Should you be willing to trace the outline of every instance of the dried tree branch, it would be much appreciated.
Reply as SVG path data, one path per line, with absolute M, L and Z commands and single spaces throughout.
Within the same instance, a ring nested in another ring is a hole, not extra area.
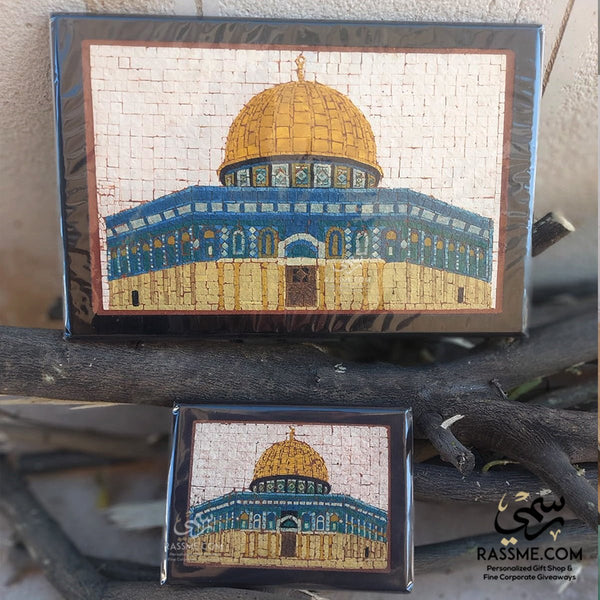
M 413 468 L 415 499 L 422 501 L 441 502 L 485 503 L 497 503 L 505 493 L 528 492 L 532 498 L 541 496 L 547 499 L 558 498 L 541 479 L 522 468 L 514 467 L 490 470 L 486 473 L 474 472 L 467 476 L 463 476 L 454 469 L 447 467 L 429 464 L 417 464 Z M 584 471 L 581 476 L 593 487 L 597 486 L 598 476 L 597 463 L 586 463 Z
M 532 256 L 536 256 L 540 254 L 570 233 L 574 230 L 574 226 L 563 216 L 557 213 L 550 212 L 534 223 L 532 230 Z
M 571 409 L 588 405 L 593 406 L 597 406 L 598 392 L 598 386 L 596 381 L 590 381 L 580 385 L 567 387 L 551 391 L 528 401 L 528 405 L 540 405 L 547 406 L 558 409 Z
M 596 312 L 593 307 L 577 313 L 575 317 L 534 330 L 531 336 L 449 363 L 403 368 L 383 363 L 345 363 L 345 373 L 335 368 L 339 360 L 308 344 L 260 343 L 246 344 L 212 341 L 195 342 L 183 340 L 173 343 L 149 341 L 137 344 L 111 343 L 85 340 L 65 343 L 58 331 L 0 327 L 0 393 L 28 395 L 81 401 L 133 403 L 170 406 L 175 402 L 294 404 L 303 403 L 349 406 L 376 404 L 385 406 L 410 405 L 414 396 L 422 397 L 425 404 L 444 404 L 443 397 L 451 404 L 453 398 L 459 396 L 467 400 L 497 400 L 497 394 L 488 383 L 495 377 L 506 390 L 534 378 L 554 373 L 572 365 L 596 359 Z
M 357 406 L 412 406 L 418 436 L 432 436 L 445 455 L 468 472 L 472 459 L 468 446 L 492 450 L 519 462 L 541 476 L 591 526 L 596 526 L 595 491 L 582 479 L 573 477 L 567 462 L 594 461 L 596 444 L 596 420 L 592 414 L 556 410 L 503 400 L 490 382 L 494 378 L 505 391 L 537 377 L 549 375 L 572 365 L 597 358 L 596 311 L 590 308 L 577 313 L 575 317 L 534 330 L 530 336 L 484 350 L 449 363 L 407 368 L 381 363 L 345 363 L 345 372 L 336 367 L 339 360 L 310 345 L 261 343 L 237 344 L 226 342 L 151 342 L 134 345 L 91 342 L 64 343 L 53 331 L 0 328 L 0 392 L 93 401 L 135 402 L 168 406 L 174 401 L 225 404 L 299 404 Z M 458 415 L 464 416 L 443 434 L 431 425 Z M 553 452 L 558 452 L 556 461 L 551 460 Z
M 467 475 L 473 470 L 475 463 L 475 459 L 473 453 L 463 446 L 445 424 L 441 415 L 435 412 L 426 412 L 421 415 L 417 423 L 418 427 L 438 451 L 442 459 L 454 465 L 459 472 L 463 475 Z M 458 418 L 463 418 L 459 414 Z

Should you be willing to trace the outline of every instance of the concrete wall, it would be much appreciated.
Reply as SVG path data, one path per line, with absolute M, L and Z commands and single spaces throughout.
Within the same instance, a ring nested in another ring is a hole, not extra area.
M 3 85 L 0 100 L 0 323 L 27 326 L 61 326 L 47 317 L 48 309 L 61 294 L 61 265 L 57 192 L 56 188 L 51 76 L 49 55 L 48 18 L 52 12 L 118 12 L 195 15 L 256 17 L 467 21 L 541 23 L 546 27 L 546 63 L 554 45 L 568 0 L 495 0 L 485 3 L 475 0 L 437 0 L 429 2 L 402 0 L 381 3 L 374 0 L 226 0 L 147 0 L 31 0 L 27 2 L 0 1 L 0 77 Z M 592 0 L 576 0 L 542 103 L 536 197 L 536 216 L 559 208 L 579 230 L 535 260 L 533 278 L 537 284 L 572 282 L 596 276 L 597 152 L 597 4 Z

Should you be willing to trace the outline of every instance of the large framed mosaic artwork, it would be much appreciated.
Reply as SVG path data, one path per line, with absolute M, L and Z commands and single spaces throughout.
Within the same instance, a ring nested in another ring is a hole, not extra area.
M 67 303 L 67 335 L 108 334 L 188 334 L 394 332 L 522 332 L 526 327 L 526 285 L 530 239 L 540 67 L 541 30 L 538 26 L 322 23 L 65 16 L 52 18 Z
M 410 411 L 382 409 L 328 409 L 322 408 L 189 406 L 175 406 L 175 429 L 169 488 L 162 576 L 163 583 L 202 583 L 236 585 L 263 585 L 267 575 L 270 585 L 287 584 L 343 587 L 355 589 L 408 591 L 412 586 L 413 564 L 411 463 L 412 431 Z

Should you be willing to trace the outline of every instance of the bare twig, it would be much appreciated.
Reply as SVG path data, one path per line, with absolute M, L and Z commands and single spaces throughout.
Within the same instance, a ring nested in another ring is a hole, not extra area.
M 483 473 L 474 471 L 469 476 L 462 476 L 454 469 L 447 467 L 429 464 L 418 464 L 413 467 L 415 499 L 422 501 L 441 502 L 486 503 L 497 503 L 505 493 L 524 491 L 530 494 L 532 498 L 539 496 L 547 498 L 558 498 L 544 482 L 524 469 L 516 467 L 504 468 Z M 597 465 L 593 463 L 586 463 L 583 477 L 592 486 L 597 486 L 598 472 Z
M 561 215 L 556 213 L 550 212 L 534 223 L 532 231 L 532 256 L 537 256 L 574 230 L 574 226 Z
M 473 453 L 460 443 L 448 427 L 445 427 L 441 414 L 431 412 L 422 414 L 417 424 L 420 429 L 438 451 L 442 459 L 453 464 L 462 475 L 467 475 L 473 470 L 475 463 L 475 459 Z
M 545 91 L 558 54 L 569 19 L 575 0 L 568 0 L 559 29 L 557 36 L 554 43 L 544 72 L 542 84 L 542 96 Z

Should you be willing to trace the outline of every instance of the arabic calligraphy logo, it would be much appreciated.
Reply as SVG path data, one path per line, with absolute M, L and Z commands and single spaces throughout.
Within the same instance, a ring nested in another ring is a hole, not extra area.
M 551 530 L 554 525 L 563 526 L 565 520 L 561 517 L 556 517 L 546 522 L 543 517 L 549 513 L 561 511 L 566 504 L 563 497 L 549 505 L 545 505 L 543 497 L 537 498 L 528 506 L 516 509 L 512 515 L 513 525 L 500 525 L 501 516 L 505 513 L 509 506 L 505 501 L 506 494 L 504 494 L 499 502 L 494 525 L 497 532 L 511 537 L 503 537 L 501 541 L 502 546 L 515 545 L 519 541 L 513 535 L 522 531 L 526 540 L 534 540 L 550 528 L 549 532 L 555 542 L 561 529 Z M 514 496 L 516 502 L 526 502 L 530 497 L 529 492 L 519 491 Z
M 176 536 L 187 536 L 191 535 L 194 536 L 206 533 L 209 531 L 209 518 L 202 513 L 196 513 L 193 519 L 186 520 L 182 527 L 181 519 L 179 515 L 173 526 L 173 530 Z

